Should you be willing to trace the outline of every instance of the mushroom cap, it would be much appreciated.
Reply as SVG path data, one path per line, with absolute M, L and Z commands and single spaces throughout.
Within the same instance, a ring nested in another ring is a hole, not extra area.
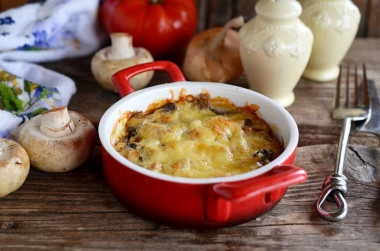
M 0 138 L 0 198 L 1 198 L 17 190 L 25 181 L 28 175 L 30 168 L 30 163 L 29 158 L 27 152 L 23 149 L 21 145 L 14 141 L 10 139 Z
M 135 56 L 134 57 L 116 60 L 107 58 L 107 54 L 111 47 L 106 47 L 97 52 L 93 57 L 91 63 L 91 68 L 93 75 L 99 84 L 106 89 L 117 93 L 117 90 L 113 83 L 111 79 L 112 75 L 119 71 L 132 66 L 145 63 L 151 62 L 154 60 L 151 54 L 146 49 L 142 48 L 134 48 L 135 52 Z M 137 75 L 131 78 L 130 82 L 133 88 L 136 90 L 140 89 L 146 86 L 152 78 L 154 74 L 154 71 L 149 71 Z
M 39 130 L 42 122 L 42 115 L 39 115 L 33 118 L 24 126 L 20 132 L 18 140 L 27 152 L 30 158 L 31 165 L 40 170 L 48 172 L 64 172 L 72 170 L 83 164 L 91 155 L 94 149 L 97 138 L 97 134 L 94 126 L 91 121 L 79 113 L 72 111 L 68 111 L 71 118 L 75 125 L 75 129 L 69 134 L 62 137 L 54 137 L 45 135 L 45 134 Z

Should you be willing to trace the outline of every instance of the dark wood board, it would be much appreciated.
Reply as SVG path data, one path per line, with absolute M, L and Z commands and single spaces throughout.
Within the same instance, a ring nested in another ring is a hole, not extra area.
M 309 176 L 306 182 L 290 187 L 281 202 L 269 212 L 261 217 L 246 223 L 234 227 L 203 231 L 195 230 L 178 229 L 148 221 L 135 215 L 117 201 L 108 188 L 102 171 L 99 148 L 95 152 L 93 157 L 83 166 L 71 172 L 58 174 L 42 172 L 32 169 L 26 182 L 18 191 L 0 200 L 0 250 L 33 250 L 37 249 L 100 250 L 108 249 L 127 250 L 226 250 L 234 249 L 251 250 L 256 247 L 260 250 L 297 250 L 325 248 L 339 250 L 380 250 L 380 149 L 370 148 L 364 146 L 350 145 L 347 152 L 346 165 L 346 174 L 348 178 L 349 192 L 346 198 L 349 208 L 348 216 L 344 221 L 331 223 L 320 218 L 315 209 L 316 201 L 320 193 L 323 181 L 332 172 L 335 159 L 336 145 L 317 145 L 298 148 L 296 164 L 305 168 Z

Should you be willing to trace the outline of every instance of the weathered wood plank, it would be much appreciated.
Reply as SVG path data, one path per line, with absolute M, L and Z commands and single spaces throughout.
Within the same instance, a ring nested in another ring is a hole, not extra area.
M 205 20 L 207 29 L 208 28 L 215 27 L 220 27 L 224 26 L 225 23 L 232 18 L 233 18 L 233 0 L 208 0 L 206 20 Z
M 301 134 L 300 141 L 300 145 L 323 144 L 337 142 L 339 136 L 341 123 L 338 121 L 333 121 L 331 117 L 331 111 L 335 89 L 335 81 L 323 83 L 317 83 L 309 80 L 301 79 L 294 91 L 296 98 L 295 103 L 287 109 L 295 119 L 300 129 Z M 67 59 L 57 63 L 46 63 L 42 65 L 62 73 L 74 79 L 77 85 L 77 92 L 72 98 L 70 102 L 70 109 L 81 112 L 97 125 L 103 113 L 120 98 L 118 94 L 106 91 L 100 87 L 92 76 L 90 69 L 90 64 L 91 56 L 79 59 Z M 353 44 L 352 47 L 344 59 L 344 63 L 354 63 L 361 64 L 364 60 L 367 64 L 368 78 L 375 80 L 378 91 L 380 93 L 380 39 L 356 39 Z M 378 138 L 370 134 L 354 133 L 350 136 L 350 141 L 355 144 L 361 144 L 371 146 L 378 146 Z M 160 72 L 155 72 L 154 78 L 148 86 L 164 83 L 170 81 L 164 73 Z M 244 74 L 241 77 L 231 82 L 230 84 L 248 88 L 247 80 Z
M 255 8 L 255 6 L 258 1 L 258 0 L 245 1 L 235 0 L 234 3 L 235 7 L 233 8 L 236 10 L 234 14 L 234 16 L 241 15 L 243 16 L 245 21 L 247 22 L 248 21 L 256 15 Z
M 202 20 L 206 20 L 206 16 L 207 14 L 206 10 L 207 2 L 206 0 L 194 0 L 195 3 L 197 7 L 198 14 L 198 18 L 197 29 L 196 33 L 198 33 L 206 29 L 206 23 Z
M 367 23 L 368 17 L 368 12 L 369 14 L 368 7 L 368 1 L 370 0 L 353 0 L 352 2 L 359 8 L 361 15 L 360 23 L 356 37 L 364 37 L 368 36 L 368 21 Z
M 368 37 L 380 37 L 380 1 L 376 0 L 369 0 L 369 5 L 368 9 L 369 9 L 368 17 L 367 21 Z
M 11 1 L 7 0 L 0 0 L 0 12 L 3 11 L 20 6 L 28 3 L 30 1 L 26 0 L 15 0 Z
M 254 7 L 258 0 L 194 0 L 198 9 L 199 23 L 198 21 L 197 32 L 203 31 L 205 29 L 218 26 L 222 26 L 230 19 L 235 16 L 240 15 L 244 16 L 246 21 L 252 18 L 255 14 Z M 357 5 L 361 13 L 361 20 L 358 31 L 357 37 L 380 37 L 380 4 L 378 0 L 352 0 L 355 5 Z M 4 0 L 0 0 L 0 12 L 10 8 L 19 6 L 28 2 L 36 2 L 40 0 L 16 0 L 12 1 Z
M 315 203 L 321 191 L 321 186 L 325 178 L 332 172 L 335 159 L 336 145 L 319 145 L 315 146 L 300 147 L 297 152 L 296 164 L 305 168 L 309 176 L 306 182 L 289 188 L 285 196 L 275 208 L 260 218 L 235 227 L 203 231 L 176 229 L 151 222 L 134 215 L 114 198 L 107 186 L 101 169 L 99 148 L 96 149 L 95 157 L 80 168 L 68 173 L 57 174 L 45 173 L 32 169 L 24 186 L 14 193 L 2 199 L 0 205 L 0 250 L 14 249 L 18 250 L 43 249 L 85 249 L 98 250 L 107 249 L 160 250 L 222 250 L 229 249 L 250 250 L 254 247 L 270 250 L 279 249 L 312 249 L 325 248 L 354 249 L 378 250 L 380 246 L 380 231 L 378 194 L 380 185 L 378 176 L 361 176 L 354 172 L 359 168 L 378 173 L 380 149 L 352 145 L 348 148 L 346 161 L 349 193 L 346 198 L 349 206 L 349 214 L 343 222 L 330 223 L 319 218 L 315 210 Z
M 307 146 L 321 144 L 328 144 L 332 142 L 338 142 L 339 140 L 342 123 L 336 125 L 320 127 L 320 126 L 309 124 L 298 124 L 299 131 L 301 136 L 299 139 L 299 146 Z M 372 134 L 365 133 L 356 131 L 352 128 L 349 139 L 349 144 L 364 145 L 374 147 L 378 147 L 380 144 L 379 138 Z

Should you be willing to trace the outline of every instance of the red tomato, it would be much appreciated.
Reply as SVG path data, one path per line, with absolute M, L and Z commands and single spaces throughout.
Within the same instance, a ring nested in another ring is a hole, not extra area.
M 197 10 L 193 0 L 105 0 L 101 7 L 101 20 L 103 25 L 108 33 L 119 32 L 125 32 L 133 35 L 133 43 L 135 47 L 145 47 L 155 57 L 159 57 L 172 55 L 181 51 L 192 37 L 196 30 L 197 18 Z

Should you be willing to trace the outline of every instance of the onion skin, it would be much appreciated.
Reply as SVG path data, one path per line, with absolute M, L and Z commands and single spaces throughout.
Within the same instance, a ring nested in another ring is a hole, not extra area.
M 183 64 L 183 70 L 187 78 L 192 81 L 221 82 L 228 82 L 238 77 L 243 73 L 243 69 L 239 52 L 239 34 L 236 30 L 229 29 L 226 24 L 224 28 L 220 27 L 209 29 L 198 34 L 191 40 L 187 48 Z

